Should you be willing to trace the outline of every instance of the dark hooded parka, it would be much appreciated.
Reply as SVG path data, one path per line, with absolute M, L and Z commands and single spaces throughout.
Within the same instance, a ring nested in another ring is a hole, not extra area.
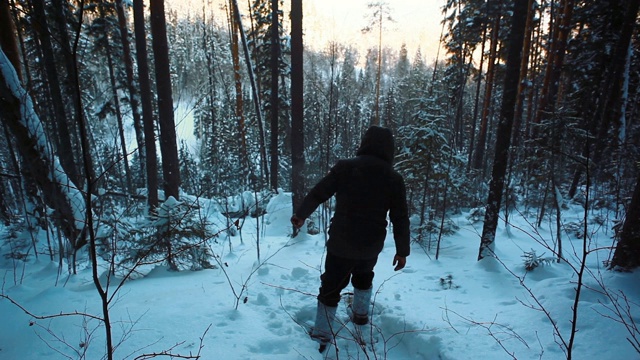
M 335 194 L 336 200 L 335 212 L 331 221 L 327 250 L 335 256 L 353 259 L 376 259 L 383 247 L 386 235 L 387 213 L 393 225 L 393 231 L 397 256 L 407 257 L 410 251 L 409 224 L 405 187 L 403 177 L 393 169 L 394 147 L 393 135 L 389 129 L 372 125 L 366 132 L 355 157 L 338 161 L 328 174 L 309 192 L 296 212 L 295 216 L 305 219 L 321 204 Z

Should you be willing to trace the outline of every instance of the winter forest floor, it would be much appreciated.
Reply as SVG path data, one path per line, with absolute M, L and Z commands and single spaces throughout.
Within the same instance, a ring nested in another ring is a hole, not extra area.
M 540 229 L 532 230 L 530 220 L 512 213 L 509 230 L 501 222 L 496 241 L 496 258 L 476 261 L 482 224 L 470 222 L 466 213 L 452 219 L 460 228 L 454 235 L 443 237 L 439 260 L 435 259 L 435 242 L 429 252 L 414 242 L 406 269 L 394 274 L 391 263 L 395 251 L 390 235 L 376 267 L 372 325 L 361 328 L 365 344 L 356 341 L 354 324 L 339 325 L 336 344 L 320 355 L 316 343 L 309 339 L 306 330 L 313 322 L 319 278 L 324 257 L 324 234 L 309 235 L 304 231 L 292 240 L 289 235 L 290 194 L 282 194 L 271 200 L 260 240 L 260 258 L 258 262 L 254 219 L 247 220 L 241 237 L 221 238 L 211 245 L 222 267 L 194 272 L 171 272 L 162 267 L 155 268 L 142 278 L 126 282 L 116 293 L 110 312 L 116 346 L 114 359 L 144 359 L 143 354 L 201 355 L 201 359 L 479 359 L 567 359 L 566 346 L 569 342 L 583 240 L 569 234 L 562 235 L 565 256 L 573 266 L 544 260 L 552 254 L 535 239 L 552 243 L 556 237 L 548 231 L 555 220 L 547 220 Z M 578 303 L 577 331 L 572 348 L 572 359 L 640 359 L 628 338 L 638 337 L 640 286 L 640 273 L 620 273 L 604 270 L 602 262 L 608 258 L 610 249 L 592 251 L 587 257 L 587 268 Z M 105 355 L 104 329 L 97 320 L 77 315 L 39 319 L 27 314 L 6 298 L 0 298 L 0 359 L 101 359 Z M 78 275 L 58 274 L 58 265 L 42 255 L 37 259 L 31 257 L 24 263 L 1 257 L 2 293 L 36 316 L 75 312 L 102 316 L 100 299 L 92 281 L 90 263 L 80 256 Z M 589 224 L 588 249 L 608 247 L 612 244 L 610 225 L 601 225 Z M 526 272 L 522 255 L 533 250 L 541 257 L 537 269 Z M 563 215 L 565 223 L 578 222 L 584 217 L 581 207 L 570 207 Z M 338 310 L 340 320 L 346 320 L 346 295 Z M 112 279 L 110 294 L 115 292 L 117 280 Z M 4 245 L 0 252 L 5 255 L 10 250 Z

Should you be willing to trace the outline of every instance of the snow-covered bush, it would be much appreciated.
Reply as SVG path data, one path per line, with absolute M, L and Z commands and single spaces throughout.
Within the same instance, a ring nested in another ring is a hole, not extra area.
M 138 229 L 131 231 L 132 237 L 125 241 L 121 250 L 122 257 L 118 261 L 118 265 L 125 268 L 130 268 L 142 265 L 150 265 L 154 266 L 165 265 L 174 271 L 191 270 L 200 270 L 206 268 L 215 268 L 209 261 L 214 256 L 207 242 L 218 235 L 211 228 L 211 224 L 204 218 L 198 217 L 198 212 L 194 205 L 178 201 L 171 197 L 157 208 L 157 214 L 151 216 L 138 224 Z
M 536 253 L 533 249 L 529 252 L 525 252 L 522 256 L 524 260 L 524 266 L 527 271 L 531 271 L 540 266 L 548 265 L 554 262 L 556 258 L 550 257 L 543 257 L 544 253 L 539 256 Z
M 261 216 L 267 213 L 266 204 L 268 204 L 274 194 L 270 191 L 266 190 L 258 192 L 245 191 L 238 195 L 228 196 L 221 199 L 219 201 L 223 214 L 232 218 L 243 218 L 249 215 L 253 218 Z
M 5 243 L 9 248 L 9 252 L 4 254 L 5 258 L 10 259 L 26 261 L 29 257 L 33 245 L 31 241 L 29 241 L 29 236 L 21 236 L 21 234 L 26 233 L 20 228 L 24 226 L 21 224 L 17 225 L 13 225 L 6 228 L 7 235 L 5 238 Z
M 582 238 L 584 234 L 584 222 L 582 221 L 576 221 L 574 222 L 568 222 L 563 224 L 563 228 L 567 233 L 572 235 L 576 238 Z
M 454 234 L 459 228 L 457 224 L 447 217 L 442 223 L 442 219 L 437 219 L 426 221 L 422 226 L 418 225 L 411 231 L 419 235 L 415 238 L 415 242 L 425 249 L 430 250 L 435 244 L 434 240 L 443 236 L 449 236 Z
M 478 207 L 471 209 L 467 218 L 472 224 L 475 224 L 480 222 L 484 220 L 485 213 L 486 211 L 485 207 Z

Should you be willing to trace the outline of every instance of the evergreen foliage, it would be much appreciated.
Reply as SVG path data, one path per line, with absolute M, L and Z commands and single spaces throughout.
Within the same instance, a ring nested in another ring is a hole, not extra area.
M 193 270 L 198 270 L 215 267 L 211 263 L 213 256 L 209 243 L 218 235 L 219 230 L 215 229 L 206 219 L 201 216 L 196 205 L 170 198 L 158 207 L 157 213 L 139 221 L 135 224 L 124 221 L 116 221 L 110 224 L 110 233 L 103 238 L 114 237 L 118 239 L 127 239 L 118 241 L 119 245 L 116 260 L 119 269 L 126 274 L 130 270 L 140 271 L 139 269 L 147 270 L 156 266 L 163 265 L 174 271 Z
M 532 271 L 537 268 L 543 266 L 552 264 L 556 260 L 552 257 L 544 257 L 544 253 L 539 255 L 538 255 L 534 249 L 530 250 L 532 251 L 526 252 L 522 255 L 524 263 L 525 270 Z

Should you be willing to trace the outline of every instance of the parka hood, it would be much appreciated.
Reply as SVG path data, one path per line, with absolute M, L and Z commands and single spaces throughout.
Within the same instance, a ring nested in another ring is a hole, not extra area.
M 377 126 L 370 126 L 365 133 L 363 137 L 359 148 L 356 154 L 359 155 L 371 155 L 382 159 L 392 164 L 394 157 L 394 142 L 393 135 L 390 129 Z

